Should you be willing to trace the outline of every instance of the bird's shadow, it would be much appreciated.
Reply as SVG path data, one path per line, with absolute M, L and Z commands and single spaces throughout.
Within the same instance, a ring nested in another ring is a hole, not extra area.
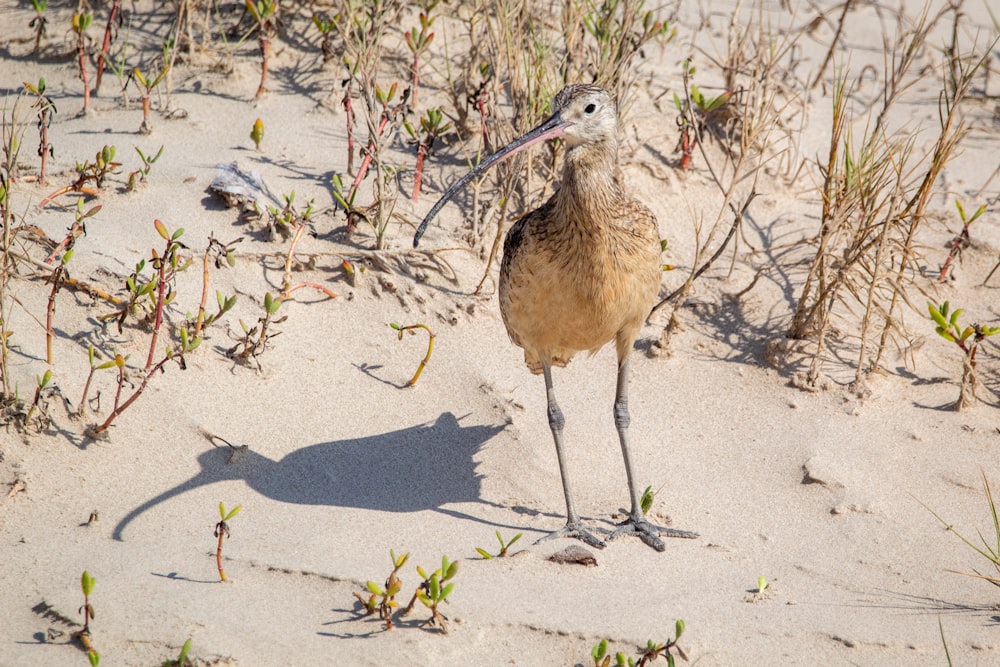
M 396 512 L 413 512 L 429 509 L 439 509 L 446 504 L 480 500 L 480 476 L 475 471 L 474 456 L 485 442 L 502 430 L 503 426 L 462 426 L 452 413 L 443 413 L 434 423 L 412 426 L 374 436 L 315 444 L 293 451 L 277 462 L 247 448 L 214 447 L 198 455 L 200 471 L 192 477 L 144 502 L 119 521 L 113 532 L 113 538 L 122 542 L 125 528 L 158 505 L 202 486 L 226 480 L 242 480 L 258 493 L 272 500 L 294 504 L 349 507 Z

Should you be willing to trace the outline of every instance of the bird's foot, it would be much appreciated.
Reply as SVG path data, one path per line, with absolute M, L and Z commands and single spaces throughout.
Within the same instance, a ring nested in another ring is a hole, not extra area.
M 691 539 L 699 537 L 698 533 L 655 525 L 640 516 L 632 516 L 620 524 L 610 535 L 607 540 L 613 540 L 623 535 L 636 535 L 645 543 L 658 551 L 664 551 L 666 546 L 659 536 Z
M 536 544 L 548 540 L 567 537 L 577 538 L 592 547 L 602 549 L 606 546 L 606 542 L 597 537 L 591 530 L 587 528 L 579 521 L 570 521 L 562 528 L 552 532 L 536 540 Z

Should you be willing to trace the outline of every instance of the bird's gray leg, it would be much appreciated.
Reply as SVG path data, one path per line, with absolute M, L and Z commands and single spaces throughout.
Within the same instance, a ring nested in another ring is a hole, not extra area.
M 614 406 L 614 418 L 620 441 L 626 472 L 630 496 L 631 508 L 628 519 L 612 532 L 608 539 L 614 539 L 624 534 L 635 534 L 645 543 L 659 551 L 665 550 L 666 546 L 659 536 L 690 538 L 698 537 L 696 533 L 659 526 L 647 521 L 642 512 L 634 468 L 630 455 L 628 440 L 628 428 L 630 421 L 628 406 L 628 381 L 629 359 L 627 354 L 619 361 L 616 395 Z
M 537 542 L 560 537 L 575 537 L 596 548 L 605 548 L 605 542 L 597 537 L 588 529 L 582 525 L 573 505 L 571 488 L 565 459 L 563 442 L 564 416 L 555 399 L 550 365 L 544 362 L 543 370 L 547 399 L 547 409 L 548 419 L 555 445 L 567 509 L 567 523 L 563 528 L 542 537 Z

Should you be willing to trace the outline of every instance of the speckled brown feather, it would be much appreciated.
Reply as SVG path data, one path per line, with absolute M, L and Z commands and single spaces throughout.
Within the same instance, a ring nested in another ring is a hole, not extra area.
M 500 309 L 512 342 L 523 348 L 526 362 L 533 373 L 541 373 L 544 359 L 557 366 L 565 366 L 577 351 L 595 352 L 614 339 L 620 360 L 629 352 L 658 292 L 661 275 L 659 234 L 655 217 L 646 206 L 624 195 L 617 183 L 617 120 L 612 100 L 602 89 L 592 86 L 570 86 L 557 96 L 553 110 L 569 118 L 580 117 L 577 133 L 566 132 L 567 147 L 561 187 L 546 204 L 517 220 L 506 236 L 499 285 Z M 582 118 L 583 109 L 596 100 L 603 106 L 601 118 Z

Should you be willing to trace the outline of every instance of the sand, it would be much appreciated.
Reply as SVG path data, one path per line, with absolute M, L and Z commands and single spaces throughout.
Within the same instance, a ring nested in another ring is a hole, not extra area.
M 368 227 L 348 236 L 329 190 L 330 176 L 346 169 L 340 68 L 322 64 L 316 32 L 279 40 L 266 95 L 253 101 L 259 73 L 253 39 L 240 48 L 227 74 L 202 58 L 176 66 L 169 118 L 154 95 L 153 134 L 137 134 L 142 117 L 133 88 L 127 108 L 111 75 L 85 117 L 65 10 L 53 7 L 43 55 L 32 55 L 29 5 L 3 4 L 0 86 L 9 111 L 22 82 L 45 77 L 56 107 L 48 185 L 38 184 L 33 119 L 29 117 L 14 191 L 16 215 L 58 242 L 72 222 L 75 196 L 38 210 L 44 196 L 75 178 L 74 165 L 113 143 L 124 166 L 110 181 L 68 267 L 73 277 L 119 295 L 136 262 L 163 246 L 152 221 L 178 229 L 195 265 L 178 275 L 168 319 L 176 324 L 199 308 L 202 257 L 210 236 L 235 246 L 236 266 L 210 271 L 211 289 L 239 299 L 188 357 L 186 371 L 170 364 L 100 440 L 85 438 L 84 429 L 106 416 L 116 387 L 112 370 L 98 372 L 84 419 L 73 418 L 88 371 L 87 347 L 125 354 L 137 378 L 150 344 L 146 330 L 100 323 L 112 304 L 65 288 L 57 296 L 52 366 L 45 363 L 45 312 L 51 285 L 27 265 L 9 285 L 10 377 L 25 398 L 48 367 L 60 392 L 48 402 L 49 425 L 42 433 L 0 429 L 1 665 L 81 665 L 87 660 L 72 634 L 81 628 L 80 572 L 95 576 L 91 641 L 107 665 L 152 665 L 174 657 L 187 638 L 200 665 L 591 665 L 590 649 L 603 638 L 632 657 L 647 640 L 666 641 L 684 618 L 683 650 L 698 665 L 947 664 L 982 665 L 1000 663 L 998 591 L 987 582 L 947 570 L 990 572 L 988 563 L 943 528 L 929 507 L 967 535 L 994 535 L 981 475 L 1000 485 L 1000 348 L 987 339 L 980 352 L 980 403 L 956 413 L 962 358 L 935 334 L 918 292 L 904 322 L 917 346 L 910 363 L 893 351 L 862 392 L 853 391 L 850 342 L 831 347 L 820 392 L 795 387 L 804 358 L 781 352 L 811 250 L 793 243 L 815 235 L 820 208 L 814 159 L 829 142 L 829 91 L 819 86 L 805 102 L 796 156 L 808 164 L 795 184 L 763 178 L 735 255 L 729 250 L 680 304 L 668 354 L 650 354 L 670 311 L 655 315 L 637 344 L 631 371 L 632 438 L 642 481 L 657 490 L 653 519 L 701 534 L 696 540 L 670 540 L 662 554 L 628 537 L 595 552 L 596 567 L 548 561 L 575 540 L 533 542 L 562 523 L 564 505 L 540 378 L 530 374 L 502 326 L 495 295 L 496 264 L 481 294 L 472 293 L 486 265 L 480 246 L 470 246 L 463 207 L 448 205 L 421 245 L 448 262 L 445 271 L 408 252 L 414 224 L 464 168 L 461 146 L 452 138 L 428 162 L 422 197 L 400 196 L 385 251 L 375 252 Z M 699 8 L 685 8 L 675 41 L 638 61 L 639 93 L 625 123 L 624 174 L 630 189 L 656 213 L 676 271 L 664 273 L 663 295 L 682 283 L 693 261 L 696 221 L 714 219 L 722 201 L 699 153 L 690 171 L 679 170 L 671 92 L 680 89 L 679 61 L 695 51 L 710 81 L 732 5 L 721 1 L 702 7 L 711 24 L 691 46 Z M 959 227 L 953 200 L 989 205 L 950 284 L 918 277 L 920 287 L 966 308 L 970 321 L 998 322 L 1000 278 L 981 286 L 1000 249 L 995 170 L 1000 149 L 994 50 L 993 73 L 966 112 L 972 131 L 939 180 L 924 237 L 930 276 Z M 612 415 L 615 353 L 606 349 L 556 372 L 578 509 L 589 524 L 607 528 L 629 500 Z M 261 315 L 264 293 L 279 293 L 289 242 L 242 218 L 209 190 L 219 165 L 235 162 L 260 174 L 276 196 L 294 191 L 300 209 L 313 198 L 316 212 L 298 248 L 294 280 L 320 283 L 339 297 L 304 288 L 282 306 L 267 349 L 248 365 L 225 354 Z M 443 555 L 460 563 L 443 634 L 420 605 L 390 631 L 353 597 L 390 573 L 389 549 L 411 555 L 401 572 L 403 605 L 419 581 L 414 566 L 437 567 Z M 879 15 L 867 5 L 855 9 L 835 55 L 858 68 L 883 61 Z M 923 139 L 936 130 L 938 77 L 929 69 L 891 121 Z M 223 548 L 228 583 L 218 581 L 213 530 L 220 503 L 242 506 Z M 834 33 L 822 22 L 802 41 L 802 77 L 814 76 Z M 435 332 L 434 354 L 415 387 L 404 387 L 427 348 L 423 330 L 398 341 L 389 323 L 425 323 Z M 145 21 L 140 3 L 132 25 L 132 42 L 155 54 L 165 13 Z M 986 44 L 998 34 L 983 3 L 968 3 L 964 33 Z M 137 191 L 125 192 L 126 174 L 163 144 L 164 153 Z M 497 530 L 507 539 L 523 533 L 508 558 L 481 559 L 475 548 L 495 551 Z M 260 153 L 247 136 L 256 117 L 267 127 Z M 398 141 L 392 153 L 411 167 L 416 148 Z M 353 282 L 341 267 L 345 258 L 367 269 Z M 445 102 L 432 72 L 422 93 Z M 764 20 L 789 23 L 780 7 L 769 5 Z M 800 6 L 797 27 L 818 16 L 811 6 Z M 951 23 L 945 21 L 929 42 L 944 45 Z M 25 252 L 42 261 L 49 250 L 29 241 Z M 939 52 L 927 48 L 920 64 L 939 63 Z M 103 31 L 103 5 L 90 35 Z

